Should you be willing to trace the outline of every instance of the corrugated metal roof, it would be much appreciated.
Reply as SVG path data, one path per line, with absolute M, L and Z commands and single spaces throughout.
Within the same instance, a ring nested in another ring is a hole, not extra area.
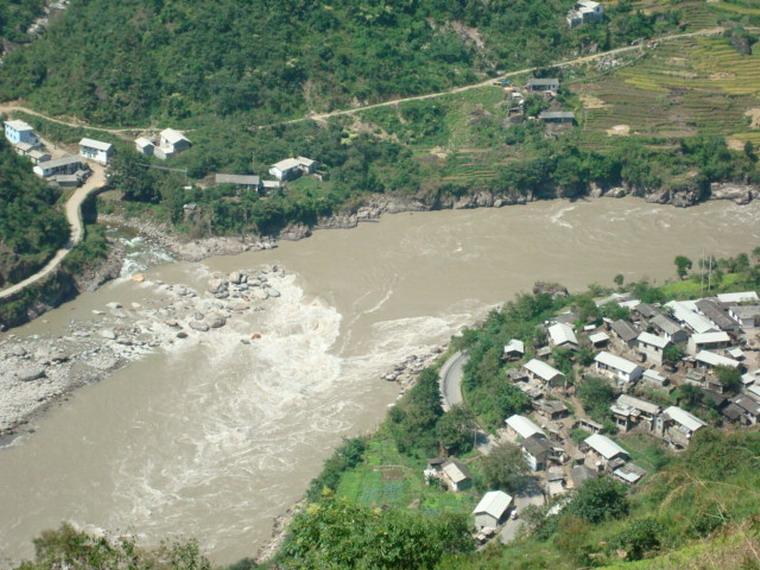
M 549 381 L 558 375 L 564 376 L 564 374 L 550 365 L 537 359 L 532 359 L 524 365 L 525 369 L 539 377 L 545 381 Z
M 688 412 L 676 406 L 670 406 L 663 412 L 676 422 L 685 427 L 690 431 L 694 432 L 701 428 L 706 426 L 707 424 L 700 419 Z
M 498 520 L 502 517 L 512 502 L 512 497 L 502 491 L 488 491 L 482 498 L 473 511 L 473 514 L 487 514 Z
M 609 460 L 619 455 L 624 455 L 628 456 L 628 452 L 606 436 L 599 434 L 593 434 L 585 439 L 584 442 L 603 457 L 608 460 Z
M 647 332 L 642 332 L 638 337 L 638 341 L 642 343 L 657 347 L 663 349 L 669 344 L 669 340 L 665 337 L 660 336 Z
M 630 374 L 636 371 L 636 369 L 640 368 L 637 364 L 619 356 L 613 354 L 606 351 L 602 351 L 595 357 L 595 361 L 625 373 Z
M 541 428 L 528 418 L 524 416 L 515 414 L 506 420 L 506 424 L 525 440 L 536 434 L 539 434 L 545 437 L 547 436 L 541 429 Z
M 561 345 L 567 343 L 578 345 L 578 341 L 574 331 L 573 331 L 572 327 L 565 323 L 555 323 L 548 328 L 548 332 L 550 336 L 551 340 L 554 345 Z
M 712 366 L 726 366 L 732 368 L 737 368 L 740 366 L 740 362 L 730 358 L 705 350 L 701 350 L 695 357 L 696 361 Z
M 83 146 L 89 148 L 94 148 L 94 149 L 106 152 L 113 148 L 113 144 L 89 138 L 82 138 L 79 142 L 79 146 Z
M 723 303 L 734 303 L 753 302 L 760 301 L 760 297 L 756 291 L 746 291 L 744 292 L 731 293 L 719 294 L 717 296 L 719 301 Z

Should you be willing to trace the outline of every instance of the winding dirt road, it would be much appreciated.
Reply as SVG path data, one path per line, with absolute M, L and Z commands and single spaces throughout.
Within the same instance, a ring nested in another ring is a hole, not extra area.
M 89 196 L 104 187 L 106 183 L 105 168 L 97 164 L 90 163 L 92 173 L 84 185 L 78 188 L 65 204 L 65 215 L 71 227 L 71 235 L 68 243 L 53 256 L 41 270 L 20 282 L 0 291 L 0 301 L 11 298 L 33 284 L 40 282 L 56 271 L 62 262 L 75 245 L 81 242 L 84 237 L 84 225 L 81 214 L 81 206 Z

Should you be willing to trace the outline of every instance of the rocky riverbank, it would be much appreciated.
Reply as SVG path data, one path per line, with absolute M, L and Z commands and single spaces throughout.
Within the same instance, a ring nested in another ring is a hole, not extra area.
M 135 302 L 126 307 L 114 302 L 94 311 L 91 319 L 70 322 L 64 334 L 53 336 L 35 335 L 23 338 L 9 333 L 0 342 L 0 438 L 7 440 L 29 430 L 28 424 L 32 416 L 64 398 L 71 391 L 83 385 L 97 382 L 130 362 L 159 350 L 169 350 L 179 343 L 193 342 L 235 321 L 242 321 L 247 314 L 265 309 L 265 303 L 273 302 L 280 297 L 279 286 L 287 276 L 277 266 L 255 271 L 237 271 L 227 276 L 214 274 L 205 290 L 196 290 L 182 285 L 145 281 L 141 275 L 134 280 L 152 289 L 149 302 L 144 305 Z M 241 345 L 250 344 L 261 338 L 259 333 L 252 332 L 240 336 Z

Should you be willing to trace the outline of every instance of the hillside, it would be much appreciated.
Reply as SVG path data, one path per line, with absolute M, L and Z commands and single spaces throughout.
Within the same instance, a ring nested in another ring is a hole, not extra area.
M 523 295 L 490 314 L 485 322 L 453 339 L 451 351 L 467 349 L 469 356 L 463 379 L 465 405 L 442 411 L 438 377 L 440 363 L 421 372 L 416 383 L 390 411 L 382 427 L 372 436 L 347 440 L 325 464 L 322 474 L 312 482 L 307 495 L 308 504 L 289 527 L 289 534 L 271 568 L 322 567 L 329 559 L 337 567 L 398 567 L 400 558 L 412 561 L 409 566 L 448 569 L 539 568 L 758 568 L 760 542 L 758 476 L 760 433 L 755 427 L 727 423 L 706 399 L 690 407 L 684 387 L 669 391 L 641 387 L 646 398 L 661 405 L 683 405 L 713 426 L 697 431 L 685 451 L 675 452 L 647 429 L 622 432 L 608 418 L 598 417 L 593 403 L 603 399 L 604 415 L 611 401 L 583 389 L 593 379 L 581 374 L 590 349 L 584 346 L 575 354 L 555 348 L 550 361 L 565 372 L 576 388 L 575 397 L 560 397 L 570 410 L 569 425 L 588 413 L 603 424 L 604 433 L 624 447 L 647 474 L 632 487 L 602 474 L 546 500 L 517 503 L 520 517 L 505 524 L 525 524 L 521 532 L 515 528 L 512 542 L 503 546 L 498 536 L 477 553 L 464 537 L 473 521 L 472 510 L 486 491 L 500 489 L 521 500 L 541 494 L 548 479 L 528 469 L 519 447 L 504 440 L 504 418 L 516 413 L 529 415 L 532 403 L 508 378 L 512 364 L 502 358 L 504 344 L 512 337 L 525 341 L 526 361 L 541 344 L 539 326 L 552 316 L 571 309 L 580 322 L 629 314 L 628 310 L 613 303 L 597 308 L 591 299 L 613 293 L 596 286 L 586 293 L 553 297 L 545 292 Z M 712 293 L 760 288 L 760 247 L 751 266 L 743 265 L 745 256 L 717 261 L 722 274 Z M 619 288 L 651 304 L 699 296 L 699 274 L 694 272 L 688 279 L 654 287 L 643 281 Z M 444 447 L 465 466 L 473 483 L 455 493 L 423 472 Z M 473 432 L 478 425 L 491 437 L 491 445 L 473 448 Z M 569 438 L 564 433 L 555 442 L 583 439 L 590 433 L 574 427 Z M 533 415 L 545 430 L 562 430 L 558 423 Z M 441 535 L 450 537 L 442 546 Z
M 20 281 L 45 263 L 69 238 L 69 227 L 62 212 L 55 207 L 60 196 L 59 192 L 51 188 L 33 174 L 28 160 L 18 157 L 3 139 L 0 143 L 0 286 Z
M 438 0 L 420 0 L 398 3 L 375 0 L 368 2 L 243 2 L 232 0 L 209 3 L 181 0 L 169 3 L 132 0 L 121 2 L 73 0 L 63 16 L 53 23 L 42 39 L 8 57 L 0 76 L 0 96 L 4 99 L 26 98 L 42 110 L 57 114 L 71 114 L 95 123 L 142 124 L 148 122 L 180 121 L 201 115 L 243 115 L 254 124 L 404 95 L 430 92 L 471 82 L 500 70 L 543 65 L 579 50 L 612 47 L 674 27 L 677 15 L 637 19 L 610 6 L 610 28 L 586 27 L 570 30 L 563 19 L 573 0 L 457 3 Z

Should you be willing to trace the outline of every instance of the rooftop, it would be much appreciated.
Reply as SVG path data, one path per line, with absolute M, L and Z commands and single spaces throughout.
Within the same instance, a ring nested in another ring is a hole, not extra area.
M 659 413 L 661 409 L 660 406 L 642 399 L 637 398 L 626 394 L 621 394 L 616 401 L 619 406 L 624 406 L 642 411 L 651 415 L 655 415 Z
M 558 345 L 569 343 L 577 345 L 578 341 L 572 327 L 565 323 L 555 323 L 548 328 L 548 332 L 553 344 Z
M 695 355 L 695 360 L 704 364 L 711 366 L 724 366 L 732 368 L 737 368 L 740 366 L 740 362 L 735 360 L 715 353 L 710 351 L 702 350 Z
M 39 163 L 38 166 L 43 169 L 55 168 L 72 164 L 77 164 L 82 162 L 81 158 L 72 155 L 68 155 L 60 158 L 47 161 Z
M 640 332 L 630 323 L 622 319 L 618 319 L 612 323 L 611 328 L 624 342 L 629 342 L 637 338 Z
M 651 319 L 650 323 L 657 328 L 663 332 L 669 335 L 673 335 L 683 330 L 680 325 L 671 319 L 662 314 L 658 314 Z
M 622 357 L 618 356 L 606 351 L 602 351 L 595 357 L 595 361 L 609 367 L 623 372 L 627 374 L 631 374 L 640 366 Z
M 509 507 L 512 502 L 512 497 L 502 491 L 488 491 L 482 498 L 473 511 L 473 514 L 486 514 L 490 515 L 496 519 L 500 519 Z
M 537 359 L 532 359 L 524 365 L 525 369 L 534 374 L 545 381 L 548 381 L 556 377 L 557 375 L 564 376 L 564 374 L 550 365 Z
M 524 342 L 518 339 L 511 339 L 504 347 L 504 353 L 517 352 L 524 354 L 525 350 Z
M 728 334 L 722 331 L 716 332 L 699 333 L 695 334 L 691 337 L 696 344 L 704 344 L 725 343 L 730 342 L 730 338 Z
M 696 333 L 703 333 L 716 329 L 715 324 L 707 318 L 695 312 L 696 305 L 692 302 L 678 301 L 671 301 L 665 305 L 671 309 L 674 315 L 677 320 L 684 323 Z
M 546 434 L 541 429 L 541 428 L 528 418 L 521 415 L 513 415 L 505 421 L 508 426 L 524 439 L 527 439 L 536 434 L 546 437 Z
M 663 349 L 669 344 L 669 340 L 665 337 L 652 334 L 648 332 L 642 332 L 638 337 L 638 341 L 642 343 L 657 347 L 658 348 Z
M 455 483 L 460 483 L 471 478 L 471 474 L 466 466 L 456 459 L 451 459 L 442 465 L 442 470 L 449 478 L 449 479 Z
M 592 449 L 608 460 L 616 457 L 622 455 L 628 456 L 628 453 L 621 447 L 609 438 L 600 434 L 593 434 L 585 439 L 584 442 Z
M 705 422 L 688 412 L 676 406 L 670 406 L 663 412 L 670 418 L 684 427 L 693 432 L 707 425 Z
M 257 175 L 249 175 L 227 174 L 217 173 L 215 176 L 215 184 L 228 184 L 243 185 L 258 186 L 260 183 L 260 177 Z
M 168 128 L 161 131 L 161 138 L 167 140 L 171 144 L 175 144 L 179 142 L 184 141 L 190 142 L 181 131 L 178 131 L 174 129 Z
M 754 291 L 744 291 L 746 292 L 728 293 L 717 295 L 718 300 L 723 303 L 735 303 L 756 302 L 760 301 L 760 296 Z
M 17 131 L 32 131 L 33 127 L 24 121 L 16 119 L 17 120 L 8 120 L 4 123 L 9 126 L 13 129 Z
M 112 149 L 113 145 L 109 143 L 88 138 L 82 138 L 79 142 L 80 147 L 94 148 L 94 149 L 106 152 Z

